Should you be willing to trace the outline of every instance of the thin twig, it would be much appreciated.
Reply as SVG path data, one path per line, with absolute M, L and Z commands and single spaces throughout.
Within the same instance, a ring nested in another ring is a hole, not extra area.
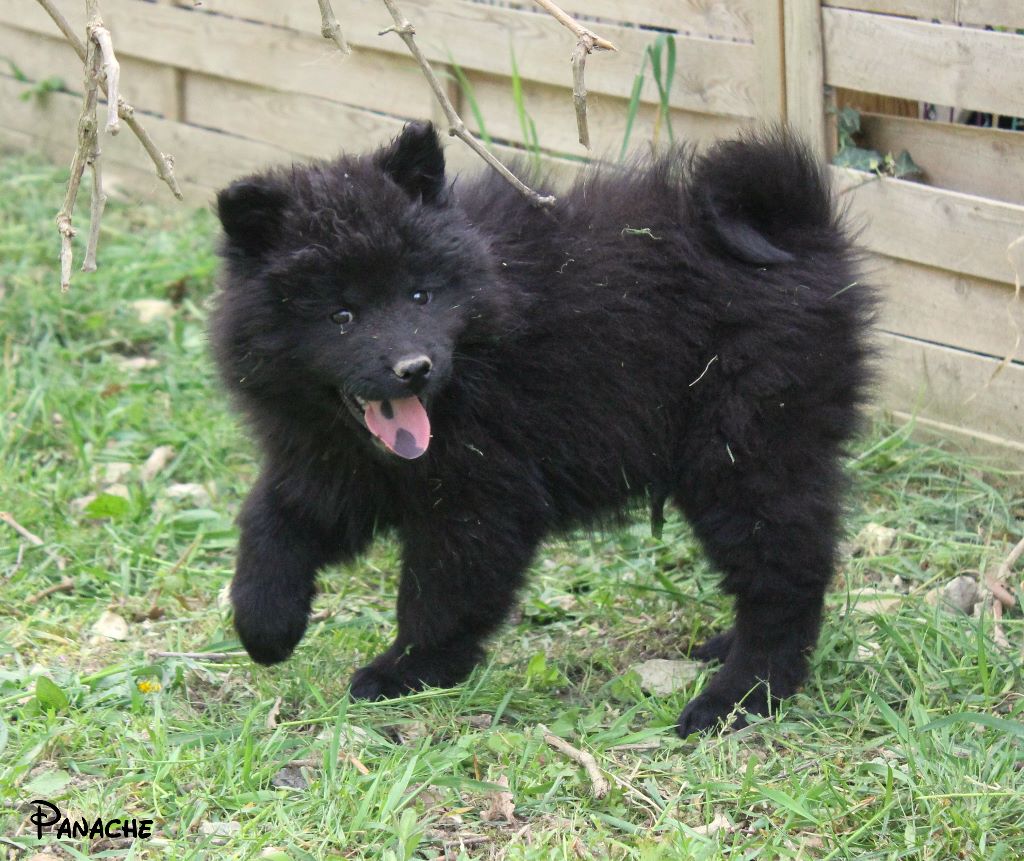
M 247 658 L 247 654 L 243 651 L 233 652 L 179 652 L 155 651 L 150 653 L 151 658 L 176 658 L 194 660 L 201 660 L 211 662 L 223 662 Z
M 93 187 L 90 199 L 90 227 L 85 256 L 82 266 L 82 271 L 91 272 L 97 270 L 97 250 L 102 216 L 107 200 L 107 196 L 103 188 L 102 179 L 101 151 L 99 143 L 99 136 L 95 128 L 91 137 L 92 149 L 87 158 L 87 163 L 91 170 L 93 181 Z M 98 76 L 100 61 L 98 55 L 88 73 L 94 77 L 94 86 L 98 85 Z
M 1022 538 L 1014 547 L 999 567 L 994 579 L 996 583 L 1002 586 L 1008 580 L 1013 567 L 1024 553 L 1024 538 Z M 1005 602 L 1004 597 L 996 595 L 1009 607 L 1014 605 L 1015 601 L 1012 595 L 1007 592 L 1005 598 L 1009 598 L 1009 602 Z
M 35 546 L 41 546 L 45 543 L 41 538 L 27 529 L 15 520 L 15 518 L 9 513 L 4 511 L 0 511 L 0 521 L 6 523 L 10 526 L 20 535 Z
M 986 584 L 992 596 L 985 604 L 990 604 L 993 620 L 993 638 L 999 648 L 1004 651 L 1009 648 L 1009 642 L 1002 628 L 1002 621 L 1004 610 L 1008 610 L 1016 604 L 1016 599 L 1005 585 L 1010 576 L 1013 567 L 1024 553 L 1024 539 L 1021 539 L 1013 548 L 994 574 L 990 573 L 985 577 Z
M 56 593 L 68 593 L 74 591 L 75 585 L 73 580 L 69 577 L 65 577 L 59 582 L 43 589 L 26 599 L 27 604 L 33 605 Z
M 102 68 L 105 81 L 105 88 L 108 98 L 106 131 L 112 135 L 116 135 L 120 130 L 118 112 L 120 67 L 115 55 L 110 33 L 102 23 L 97 10 L 97 21 L 89 25 L 87 32 L 99 47 L 102 57 Z
M 550 207 L 556 202 L 554 196 L 542 196 L 528 187 L 520 180 L 477 140 L 468 130 L 451 103 L 444 89 L 426 58 L 419 49 L 414 40 L 415 28 L 404 16 L 393 0 L 382 0 L 395 24 L 381 31 L 380 35 L 393 32 L 400 36 L 419 65 L 443 111 L 449 125 L 448 133 L 464 142 L 532 204 L 541 207 Z
M 318 0 L 322 20 L 321 35 L 326 39 L 334 42 L 343 54 L 350 54 L 351 50 L 344 36 L 340 25 L 332 8 L 330 0 Z
M 171 155 L 160 152 L 147 132 L 134 117 L 135 109 L 120 94 L 116 100 L 118 115 L 134 133 L 153 162 L 159 178 L 166 183 L 176 198 L 182 201 L 183 195 L 179 187 L 173 170 L 174 160 Z M 50 16 L 84 63 L 86 57 L 86 47 L 51 0 L 36 0 Z M 100 81 L 100 87 L 107 93 L 105 81 Z
M 546 743 L 553 748 L 584 767 L 591 782 L 593 796 L 599 799 L 603 798 L 608 794 L 610 786 L 607 780 L 603 775 L 593 755 L 577 748 L 552 733 L 543 725 L 539 725 Z
M 56 223 L 61 242 L 60 257 L 61 279 L 61 292 L 69 290 L 73 255 L 72 240 L 77 233 L 72 224 L 72 217 L 81 181 L 87 161 L 96 148 L 94 139 L 96 135 L 96 109 L 98 98 L 98 80 L 99 54 L 95 42 L 89 40 L 86 54 L 83 105 L 77 125 L 77 141 L 71 164 L 68 185 L 63 203 L 56 217 Z
M 538 5 L 574 34 L 578 40 L 572 54 L 573 80 L 573 98 L 577 121 L 579 142 L 589 150 L 590 142 L 587 114 L 587 94 L 584 77 L 585 64 L 588 55 L 596 50 L 618 51 L 616 46 L 579 23 L 550 0 L 534 0 Z

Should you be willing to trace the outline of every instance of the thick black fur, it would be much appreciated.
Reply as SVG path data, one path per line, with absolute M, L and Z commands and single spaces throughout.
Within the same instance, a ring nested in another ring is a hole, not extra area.
M 716 145 L 699 158 L 678 151 L 624 170 L 602 167 L 586 175 L 548 211 L 534 208 L 491 172 L 450 184 L 436 133 L 429 124 L 412 124 L 390 146 L 375 154 L 270 171 L 238 181 L 219 194 L 218 210 L 225 231 L 223 281 L 211 333 L 220 369 L 263 449 L 263 470 L 241 513 L 241 542 L 232 593 L 237 631 L 254 660 L 268 664 L 286 659 L 304 634 L 318 569 L 359 555 L 379 530 L 395 530 L 404 548 L 395 643 L 352 678 L 352 695 L 370 699 L 461 682 L 482 657 L 482 643 L 504 620 L 541 539 L 557 530 L 610 523 L 631 507 L 670 497 L 684 512 L 735 601 L 736 625 L 695 652 L 723 665 L 678 719 L 681 734 L 714 726 L 739 704 L 759 714 L 800 685 L 818 635 L 824 592 L 832 574 L 840 515 L 841 449 L 853 431 L 867 381 L 865 331 L 872 305 L 818 165 L 796 141 L 779 131 Z M 371 401 L 408 396 L 410 382 L 395 375 L 395 361 L 422 354 L 432 359 L 432 372 L 414 387 L 428 409 L 433 437 L 426 455 L 410 462 L 382 451 L 344 402 L 355 394 Z

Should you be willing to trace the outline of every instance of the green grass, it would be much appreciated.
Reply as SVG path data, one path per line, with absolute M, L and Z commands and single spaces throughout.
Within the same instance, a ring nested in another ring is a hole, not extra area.
M 908 441 L 906 430 L 880 427 L 858 447 L 850 517 L 851 532 L 872 521 L 898 530 L 896 544 L 883 556 L 849 558 L 838 574 L 811 679 L 777 714 L 738 733 L 681 741 L 672 722 L 707 674 L 670 696 L 645 696 L 629 667 L 647 657 L 684 658 L 689 645 L 727 622 L 728 609 L 684 524 L 671 512 L 661 542 L 642 524 L 612 536 L 567 538 L 547 545 L 535 564 L 520 615 L 497 637 L 489 664 L 462 687 L 379 704 L 347 702 L 346 677 L 387 643 L 393 624 L 396 547 L 382 541 L 365 561 L 327 574 L 316 607 L 332 614 L 312 628 L 292 661 L 268 670 L 241 659 L 218 663 L 151 653 L 237 650 L 219 594 L 231 576 L 237 507 L 256 471 L 252 449 L 227 410 L 208 360 L 204 327 L 214 268 L 211 215 L 112 202 L 105 217 L 98 273 L 75 275 L 70 295 L 59 295 L 53 216 L 62 196 L 64 172 L 22 157 L 0 160 L 0 391 L 0 507 L 44 540 L 37 548 L 0 523 L 0 831 L 7 858 L 28 858 L 38 845 L 20 804 L 40 796 L 87 816 L 154 818 L 157 838 L 130 846 L 62 840 L 67 857 L 350 859 L 481 858 L 534 859 L 1015 859 L 1024 856 L 1024 721 L 1020 649 L 1024 636 L 1019 610 L 1003 623 L 1013 652 L 996 650 L 991 621 L 951 615 L 924 602 L 924 593 L 965 570 L 982 571 L 1000 560 L 1023 528 L 1024 490 L 1020 476 L 989 471 L 955 453 Z M 610 795 L 595 801 L 583 769 L 544 745 L 540 724 L 593 754 L 614 783 Z M 898 574 L 912 589 L 891 613 L 844 613 L 850 595 L 866 587 L 886 587 Z M 101 489 L 106 464 L 131 463 L 127 504 L 106 500 L 106 518 L 74 502 Z M 176 301 L 173 317 L 142 325 L 129 302 L 144 297 Z M 484 819 L 502 777 L 515 800 L 515 824 Z M 90 628 L 110 608 L 129 622 L 126 641 L 98 638 Z M 138 467 L 162 444 L 176 449 L 167 467 L 146 482 Z M 307 789 L 275 789 L 274 776 L 294 760 Z M 29 606 L 26 599 L 67 576 L 75 586 Z M 171 487 L 203 484 L 211 499 L 170 498 Z M 153 367 L 132 370 L 125 359 L 153 359 Z M 209 833 L 219 822 L 238 828 L 224 837 Z M 728 827 L 706 833 L 718 816 Z

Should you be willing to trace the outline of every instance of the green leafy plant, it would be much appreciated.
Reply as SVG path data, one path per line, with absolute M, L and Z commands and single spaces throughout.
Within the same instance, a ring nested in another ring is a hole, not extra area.
M 675 39 L 672 34 L 661 34 L 648 46 L 643 55 L 640 69 L 634 78 L 631 94 L 627 108 L 626 126 L 619 156 L 620 161 L 624 159 L 627 152 L 636 117 L 638 113 L 645 79 L 645 72 L 649 63 L 658 92 L 659 102 L 652 138 L 652 142 L 656 147 L 663 124 L 670 142 L 674 142 L 674 134 L 671 123 L 670 98 L 676 67 L 676 48 Z
M 860 113 L 854 108 L 846 107 L 837 111 L 837 122 L 839 147 L 832 161 L 834 165 L 896 178 L 922 175 L 923 171 L 914 161 L 907 150 L 902 150 L 895 156 L 890 152 L 883 155 L 877 150 L 857 146 L 856 137 L 861 131 L 861 122 Z
M 541 153 L 538 134 L 535 122 L 526 109 L 521 76 L 513 47 L 511 51 L 512 89 L 514 105 L 521 129 L 522 139 L 529 153 L 534 170 L 539 172 L 541 165 Z
M 34 99 L 43 105 L 50 93 L 63 91 L 67 88 L 64 79 L 54 74 L 38 81 L 33 81 L 14 61 L 5 58 L 12 76 L 19 82 L 29 85 L 19 95 L 20 100 L 27 102 Z
M 476 124 L 480 136 L 488 146 L 492 145 L 493 141 L 487 129 L 485 121 L 471 82 L 459 65 L 449 52 L 449 61 L 453 75 L 457 81 Z

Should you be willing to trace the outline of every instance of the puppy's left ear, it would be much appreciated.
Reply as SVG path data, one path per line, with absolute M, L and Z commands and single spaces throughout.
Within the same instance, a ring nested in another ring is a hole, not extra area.
M 395 182 L 413 198 L 422 198 L 423 202 L 429 204 L 441 202 L 445 186 L 445 164 L 443 152 L 434 125 L 429 122 L 413 122 L 406 125 L 400 135 L 391 144 L 376 155 L 374 159 L 375 164 L 388 174 Z
M 286 192 L 279 185 L 266 175 L 256 175 L 236 181 L 217 195 L 216 211 L 227 237 L 231 244 L 251 257 L 259 257 L 271 250 L 277 241 L 285 207 L 288 199 Z

